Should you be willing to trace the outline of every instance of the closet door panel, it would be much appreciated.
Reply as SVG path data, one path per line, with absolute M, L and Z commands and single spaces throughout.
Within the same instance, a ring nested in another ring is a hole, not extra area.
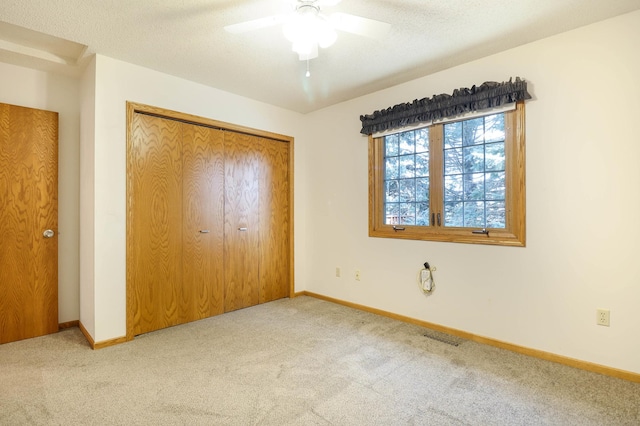
M 225 312 L 259 304 L 259 189 L 258 185 L 259 171 L 259 138 L 242 134 L 225 132 L 225 223 L 224 246 L 225 278 Z
M 290 226 L 289 219 L 290 215 L 289 160 L 289 144 L 271 139 L 261 139 L 260 200 L 260 304 L 289 296 L 290 275 Z
M 131 209 L 129 229 L 129 251 L 133 294 L 132 303 L 134 335 L 144 333 L 179 323 L 178 312 L 182 281 L 182 169 L 181 146 L 181 124 L 175 121 L 134 113 L 130 152 L 130 185 L 128 195 Z
M 180 306 L 181 322 L 186 322 L 204 318 L 224 312 L 223 252 L 224 234 L 224 136 L 222 131 L 202 126 L 183 124 L 183 132 L 183 284 L 179 302 Z

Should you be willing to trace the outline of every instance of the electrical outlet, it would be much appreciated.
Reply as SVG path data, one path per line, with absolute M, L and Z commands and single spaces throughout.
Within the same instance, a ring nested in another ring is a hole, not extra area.
M 356 270 L 355 273 L 355 279 L 356 281 L 360 281 L 361 279 L 361 272 L 360 270 Z
M 340 267 L 336 267 L 335 270 L 335 276 L 339 278 L 340 276 L 341 278 L 341 269 Z
M 610 311 L 606 309 L 597 309 L 597 325 L 608 326 L 610 326 Z

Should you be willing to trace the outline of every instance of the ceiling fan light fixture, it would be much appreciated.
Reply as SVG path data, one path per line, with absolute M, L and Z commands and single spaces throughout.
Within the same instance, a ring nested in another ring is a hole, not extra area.
M 292 51 L 296 52 L 296 53 L 304 55 L 308 55 L 312 52 L 314 47 L 314 43 L 307 40 L 303 40 L 295 42 L 292 45 Z
M 299 19 L 297 15 L 295 15 L 290 19 L 282 26 L 282 30 L 284 35 L 287 40 L 293 43 L 299 40 L 304 36 L 305 32 L 304 23 Z
M 328 48 L 336 42 L 338 36 L 337 31 L 345 32 L 377 39 L 384 37 L 391 27 L 388 23 L 345 13 L 336 12 L 328 16 L 321 13 L 321 8 L 338 4 L 342 0 L 289 0 L 292 10 L 290 14 L 281 14 L 225 26 L 225 30 L 231 33 L 237 34 L 281 24 L 284 36 L 291 42 L 292 50 L 298 54 L 300 60 L 309 60 L 318 57 L 318 48 Z
M 316 30 L 317 40 L 320 47 L 325 48 L 329 47 L 334 44 L 337 39 L 337 34 L 335 30 L 327 20 L 321 18 L 318 26 Z
M 293 51 L 302 54 L 307 54 L 316 46 L 326 48 L 334 44 L 337 39 L 337 34 L 331 23 L 319 13 L 319 9 L 315 6 L 306 4 L 297 9 L 297 13 L 292 16 L 282 27 L 285 38 L 291 42 Z

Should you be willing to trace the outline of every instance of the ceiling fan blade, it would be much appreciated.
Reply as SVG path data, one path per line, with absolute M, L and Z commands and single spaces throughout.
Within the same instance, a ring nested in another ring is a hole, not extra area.
M 286 15 L 275 15 L 266 17 L 230 25 L 225 26 L 224 29 L 228 32 L 235 34 L 238 34 L 256 30 L 273 26 L 277 25 L 285 21 Z
M 385 36 L 390 29 L 391 25 L 387 23 L 358 16 L 339 12 L 330 15 L 329 19 L 334 28 L 343 31 L 372 38 L 381 38 Z
M 340 0 L 319 0 L 317 4 L 321 7 L 331 7 L 336 5 L 342 1 Z

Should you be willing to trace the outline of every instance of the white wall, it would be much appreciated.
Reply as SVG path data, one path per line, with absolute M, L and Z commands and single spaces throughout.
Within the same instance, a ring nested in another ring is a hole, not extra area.
M 78 104 L 79 90 L 77 81 L 71 78 L 3 63 L 0 63 L 0 102 L 33 108 L 59 112 L 59 144 L 58 155 L 59 159 L 58 196 L 58 241 L 59 255 L 58 264 L 59 286 L 59 322 L 77 320 L 79 313 L 78 279 L 79 191 L 79 160 L 78 155 L 79 137 L 79 108 Z
M 94 236 L 95 194 L 95 172 L 96 168 L 95 145 L 95 88 L 96 62 L 94 56 L 87 66 L 80 81 L 80 107 L 81 115 L 80 132 L 81 136 L 80 157 L 80 251 L 80 287 L 79 291 L 80 301 L 80 323 L 90 335 L 95 336 L 95 290 L 93 286 L 95 273 L 95 240 Z
M 640 276 L 637 265 L 640 241 L 638 214 L 640 207 L 640 138 L 637 124 L 640 113 L 640 57 L 637 46 L 640 39 L 640 12 L 635 12 L 498 54 L 313 113 L 309 117 L 309 145 L 302 162 L 307 169 L 310 196 L 304 209 L 307 213 L 306 290 L 520 345 L 620 369 L 640 373 L 640 344 L 637 338 L 640 327 Z M 520 248 L 368 238 L 367 138 L 359 135 L 359 116 L 400 103 L 491 81 L 504 81 L 513 75 L 527 79 L 533 99 L 526 105 L 527 159 L 527 248 Z M 415 283 L 416 272 L 426 260 L 437 267 L 435 293 L 425 298 Z M 596 326 L 596 308 L 611 309 L 611 327 Z M 362 270 L 362 282 L 353 280 L 353 270 Z M 343 278 L 335 278 L 335 266 L 343 268 Z
M 93 258 L 95 268 L 92 280 L 82 282 L 82 288 L 94 292 L 94 308 L 95 330 L 91 331 L 95 341 L 99 342 L 124 336 L 126 332 L 126 273 L 125 268 L 126 230 L 125 226 L 126 212 L 125 194 L 126 172 L 126 100 L 182 112 L 295 137 L 294 147 L 296 158 L 300 152 L 304 153 L 304 139 L 301 135 L 301 123 L 302 115 L 244 98 L 225 92 L 103 56 L 97 55 L 95 62 L 95 165 L 93 189 L 95 211 L 93 217 Z M 294 194 L 297 202 L 304 207 L 304 196 L 295 186 Z M 304 217 L 296 203 L 295 211 L 296 217 Z M 304 228 L 299 234 L 296 229 L 296 239 L 304 232 Z

